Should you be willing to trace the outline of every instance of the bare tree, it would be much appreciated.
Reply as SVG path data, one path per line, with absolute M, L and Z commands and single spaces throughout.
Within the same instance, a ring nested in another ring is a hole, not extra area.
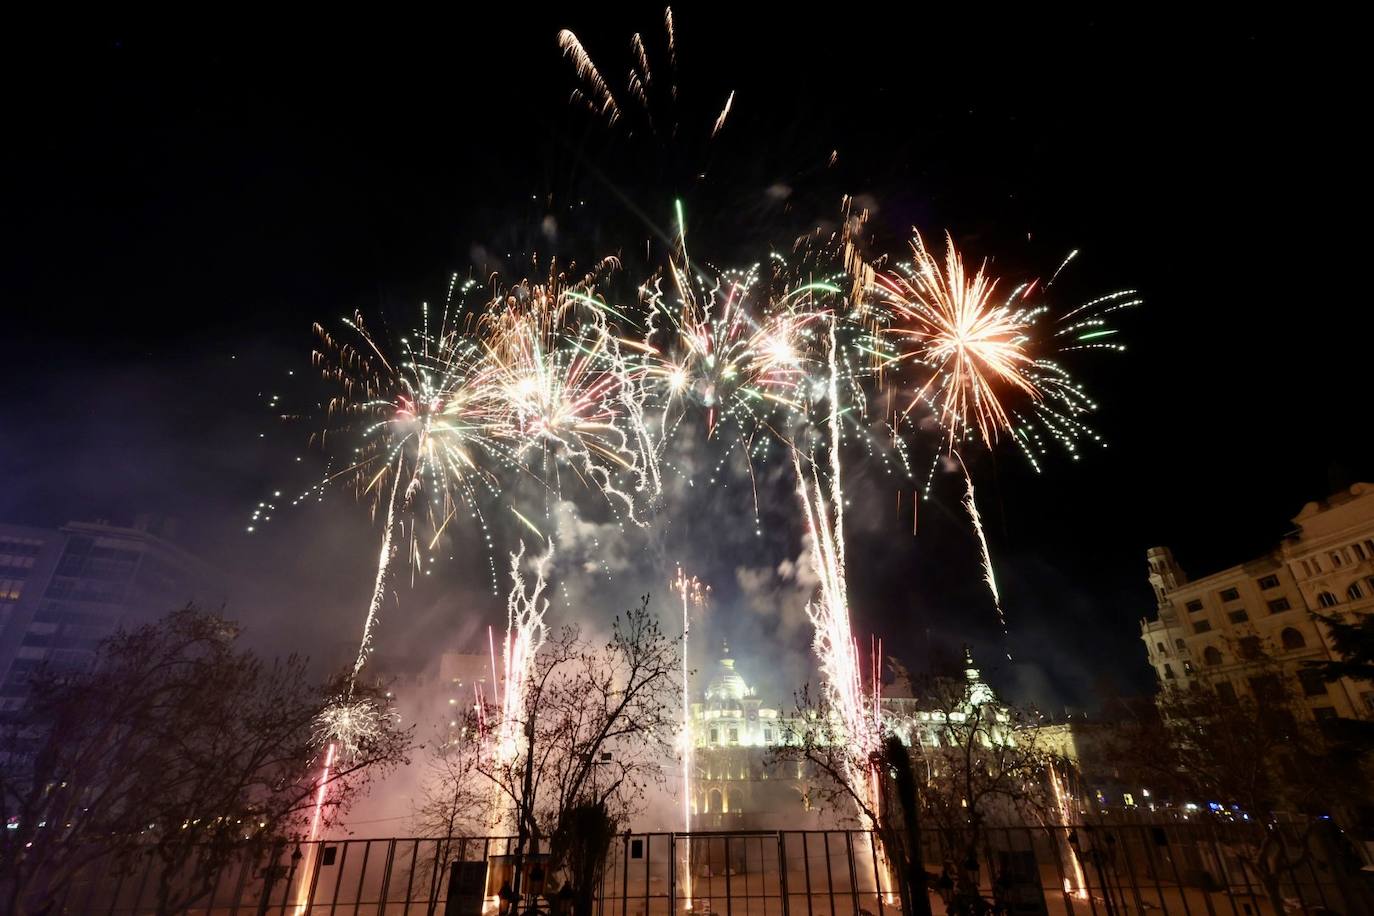
M 1296 850 L 1290 849 L 1277 825 L 1279 819 L 1337 806 L 1350 782 L 1342 777 L 1346 763 L 1330 755 L 1325 735 L 1288 686 L 1290 681 L 1276 660 L 1251 644 L 1241 690 L 1227 674 L 1202 673 L 1187 688 L 1165 687 L 1157 698 L 1155 710 L 1118 722 L 1108 749 L 1114 766 L 1131 780 L 1157 787 L 1156 794 L 1180 804 L 1187 802 L 1217 802 L 1225 813 L 1215 813 L 1204 803 L 1202 815 L 1224 817 L 1235 854 L 1253 874 L 1277 912 L 1283 912 L 1282 876 L 1307 858 L 1310 831 L 1303 832 Z M 1235 823 L 1232 806 L 1238 806 L 1249 822 Z
M 804 761 L 816 778 L 811 789 L 814 800 L 842 815 L 855 813 L 877 830 L 889 859 L 903 871 L 903 891 L 913 908 L 927 906 L 919 833 L 921 823 L 934 826 L 957 869 L 956 903 L 972 910 L 979 907 L 977 872 L 980 853 L 989 855 L 986 828 L 991 825 L 1018 823 L 1047 805 L 1047 768 L 1052 756 L 1042 747 L 1031 716 L 998 703 L 990 692 L 979 683 L 935 678 L 918 691 L 923 698 L 919 717 L 885 717 L 873 742 L 859 742 L 844 733 L 840 718 L 821 700 L 804 689 L 798 701 L 798 726 L 775 755 Z M 867 759 L 858 759 L 856 748 L 867 745 L 879 748 Z M 857 781 L 877 775 L 878 793 Z
M 321 779 L 321 749 L 312 741 L 312 722 L 331 694 L 308 682 L 304 660 L 294 656 L 268 666 L 235 644 L 239 631 L 222 617 L 187 608 L 151 625 L 117 634 L 103 645 L 91 671 L 43 670 L 31 683 L 29 704 L 8 726 L 12 740 L 0 771 L 0 790 L 9 824 L 3 847 L 4 888 L 11 913 L 41 908 L 85 865 L 98 859 L 125 866 L 155 860 L 158 911 L 175 912 L 209 894 L 219 870 L 238 855 L 253 855 L 301 836 L 309 825 Z M 404 758 L 407 735 L 387 723 L 355 756 L 331 768 L 321 816 L 326 823 L 362 792 L 369 778 Z
M 513 829 L 518 857 L 548 842 L 556 869 L 587 858 L 573 846 L 605 831 L 589 829 L 589 821 L 604 818 L 607 831 L 620 828 L 643 807 L 648 789 L 664 781 L 663 763 L 671 759 L 678 720 L 680 655 L 677 639 L 664 634 L 645 597 L 639 606 L 614 619 L 609 637 L 599 646 L 587 640 L 577 626 L 567 626 L 544 642 L 536 654 L 528 680 L 507 687 L 521 692 L 524 713 L 503 723 L 501 707 L 494 704 L 470 710 L 459 742 L 432 755 L 433 769 L 419 819 L 429 833 L 464 830 L 479 822 L 488 829 Z M 591 886 L 574 888 L 576 909 L 582 913 L 590 904 Z
M 436 855 L 421 866 L 420 880 L 433 882 L 436 876 L 430 872 L 430 860 L 442 869 L 453 861 L 455 852 L 467 838 L 485 835 L 494 826 L 492 786 L 476 772 L 477 755 L 480 751 L 481 734 L 468 726 L 466 719 L 461 727 L 435 738 L 424 747 L 426 772 L 423 778 L 420 797 L 413 814 L 413 824 L 418 834 L 434 838 L 437 844 Z

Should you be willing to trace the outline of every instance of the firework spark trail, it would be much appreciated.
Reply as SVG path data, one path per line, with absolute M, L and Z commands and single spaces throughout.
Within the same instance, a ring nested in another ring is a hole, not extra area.
M 724 126 L 731 110 L 734 99 L 735 93 L 732 89 L 727 99 L 712 128 L 711 135 L 714 138 Z
M 528 712 L 526 708 L 527 688 L 533 673 L 537 655 L 547 636 L 547 626 L 543 619 L 550 603 L 542 595 L 546 585 L 546 571 L 551 565 L 554 553 L 554 542 L 549 538 L 546 553 L 535 563 L 535 579 L 528 591 L 521 566 L 525 553 L 525 544 L 520 542 L 519 550 L 511 554 L 510 575 L 513 583 L 507 599 L 507 630 L 503 652 L 505 684 L 502 700 L 501 720 L 496 749 L 498 760 L 508 763 L 515 759 L 519 736 L 516 731 L 525 721 Z
M 374 630 L 381 604 L 384 598 L 387 580 L 395 553 L 393 534 L 396 522 L 397 498 L 402 477 L 399 459 L 394 474 L 392 491 L 387 503 L 386 515 L 375 581 L 364 624 L 359 650 L 352 669 L 348 686 L 348 698 L 351 699 L 356 680 L 372 650 Z
M 1073 873 L 1072 880 L 1066 875 L 1063 880 L 1064 892 L 1085 900 L 1088 896 L 1087 885 L 1083 868 L 1076 851 L 1067 840 L 1067 830 L 1057 831 L 1061 847 L 1061 857 L 1072 864 Z M 1055 804 L 1056 811 L 1060 819 L 1058 827 L 1068 825 L 1077 820 L 1074 816 L 1055 764 L 1051 762 L 1049 769 L 1050 784 Z
M 594 62 L 578 38 L 572 31 L 565 29 L 558 33 L 558 42 L 560 47 L 572 62 L 578 75 L 591 90 L 596 100 L 587 99 L 580 91 L 576 91 L 576 98 L 582 98 L 591 110 L 606 117 L 612 126 L 619 120 L 621 113 L 609 86 L 601 75 Z
M 967 468 L 960 457 L 959 462 L 964 474 L 966 486 L 966 492 L 963 503 L 980 547 L 980 557 L 983 568 L 984 580 L 993 599 L 1002 633 L 1008 661 L 1013 660 L 1009 648 L 1010 640 L 1007 620 L 1001 604 L 999 591 L 996 582 L 990 551 L 976 502 L 973 482 Z
M 682 754 L 681 775 L 682 784 L 681 797 L 684 832 L 691 832 L 691 789 L 694 767 L 694 747 L 690 715 L 690 693 L 689 640 L 691 629 L 691 608 L 695 606 L 700 608 L 705 606 L 705 591 L 696 577 L 687 578 L 680 566 L 671 586 L 681 595 L 683 616 L 682 675 L 682 721 L 679 739 Z M 691 841 L 684 843 L 684 886 L 688 912 L 692 907 L 692 870 Z
M 809 476 L 796 446 L 792 448 L 792 460 L 808 534 L 813 568 L 819 579 L 819 594 L 805 608 L 814 629 L 813 648 L 819 660 L 828 705 L 835 711 L 849 751 L 844 758 L 849 784 L 862 792 L 864 812 L 876 810 L 870 762 L 877 748 L 877 733 L 865 702 L 862 668 L 853 634 L 848 604 L 843 540 L 844 536 L 839 394 L 836 319 L 831 319 L 829 336 L 827 398 L 830 415 L 828 422 L 829 503 L 816 461 L 811 459 Z
M 323 807 L 326 798 L 331 769 L 335 759 L 336 747 L 332 742 L 328 748 L 317 784 L 310 829 L 308 834 L 310 854 L 308 860 L 300 871 L 301 878 L 297 888 L 295 908 L 296 916 L 306 912 L 308 906 L 309 884 L 308 876 L 314 873 L 315 860 L 320 854 L 320 845 L 315 841 L 319 839 Z

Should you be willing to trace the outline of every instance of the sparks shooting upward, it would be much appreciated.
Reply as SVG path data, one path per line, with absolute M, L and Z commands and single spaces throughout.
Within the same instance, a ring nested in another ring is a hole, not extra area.
M 692 608 L 704 609 L 710 587 L 703 587 L 696 577 L 687 578 L 680 566 L 671 587 L 681 596 L 683 617 L 682 644 L 682 721 L 679 736 L 681 759 L 681 801 L 684 832 L 691 832 L 691 795 L 690 788 L 694 774 L 694 750 L 691 726 L 689 646 Z M 691 841 L 684 843 L 684 885 L 688 911 L 692 910 L 692 870 Z

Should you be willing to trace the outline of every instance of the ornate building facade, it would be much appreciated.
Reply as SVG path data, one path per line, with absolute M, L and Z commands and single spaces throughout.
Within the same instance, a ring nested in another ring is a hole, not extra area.
M 1147 551 L 1150 581 L 1158 603 L 1155 618 L 1141 620 L 1141 635 L 1159 682 L 1167 686 L 1207 686 L 1226 702 L 1241 694 L 1262 695 L 1275 677 L 1281 680 L 1284 693 L 1300 699 L 1313 717 L 1374 719 L 1374 685 L 1348 679 L 1328 684 L 1304 662 L 1333 658 L 1329 633 L 1313 613 L 1354 621 L 1374 611 L 1374 484 L 1359 483 L 1324 500 L 1308 503 L 1293 520 L 1296 530 L 1272 551 L 1244 563 L 1195 579 L 1189 579 L 1166 546 Z
M 803 829 L 822 826 L 822 814 L 812 795 L 814 781 L 803 762 L 777 758 L 776 749 L 804 734 L 808 724 L 796 711 L 765 703 L 749 685 L 726 646 L 698 700 L 691 704 L 694 776 L 690 790 L 694 830 Z M 963 715 L 958 709 L 940 709 L 922 703 L 913 690 L 908 676 L 899 668 L 892 684 L 885 687 L 881 703 L 887 724 L 908 745 L 938 746 L 944 717 Z M 995 696 L 966 652 L 962 707 L 994 705 L 999 722 L 1007 719 Z M 1009 731 L 992 729 L 994 740 L 1015 740 Z

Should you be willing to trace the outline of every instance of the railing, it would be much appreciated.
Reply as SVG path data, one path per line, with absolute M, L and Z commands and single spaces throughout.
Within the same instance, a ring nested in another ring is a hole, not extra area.
M 1174 822 L 989 828 L 979 856 L 979 889 L 985 900 L 1003 913 L 1120 916 L 1158 911 L 1193 916 L 1279 916 L 1249 859 L 1263 828 L 1250 824 L 1222 825 Z M 898 916 L 901 898 L 872 835 L 866 831 L 810 830 L 745 832 L 628 834 L 614 839 L 596 896 L 597 916 Z M 487 873 L 488 857 L 511 852 L 512 838 L 405 838 L 306 842 L 256 858 L 245 857 L 214 874 L 210 893 L 178 912 L 208 916 L 343 916 L 496 912 L 496 889 Z M 1287 864 L 1278 876 L 1285 911 L 1374 912 L 1363 875 L 1329 834 L 1313 836 L 1295 825 L 1277 825 L 1269 836 Z M 136 916 L 156 912 L 160 864 L 151 856 L 134 868 L 95 860 L 59 889 L 50 912 Z M 921 836 L 926 871 L 938 876 L 947 861 L 963 856 L 943 848 L 939 834 L 931 830 Z M 933 914 L 944 914 L 948 902 L 934 882 L 928 890 Z

